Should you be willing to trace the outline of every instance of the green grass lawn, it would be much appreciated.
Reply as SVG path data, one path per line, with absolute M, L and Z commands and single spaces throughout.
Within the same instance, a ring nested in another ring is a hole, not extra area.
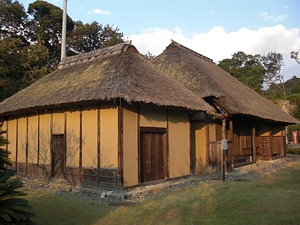
M 300 224 L 300 163 L 298 159 L 298 163 L 288 168 L 281 170 L 274 175 L 266 174 L 262 179 L 249 181 L 228 181 L 224 183 L 220 181 L 204 182 L 197 186 L 186 188 L 163 195 L 158 198 L 138 203 L 134 205 L 126 206 L 114 206 L 69 198 L 38 191 L 28 192 L 28 198 L 36 213 L 35 221 L 39 224 L 46 225 L 81 225 L 138 224 L 229 224 L 245 225 L 247 224 L 264 225 L 287 225 Z

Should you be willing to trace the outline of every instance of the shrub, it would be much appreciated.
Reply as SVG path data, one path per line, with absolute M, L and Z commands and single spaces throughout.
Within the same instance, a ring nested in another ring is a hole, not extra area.
M 16 172 L 7 168 L 7 166 L 11 166 L 12 164 L 8 157 L 8 153 L 5 149 L 1 148 L 9 142 L 3 137 L 4 131 L 0 130 L 0 224 L 6 225 L 19 224 L 25 225 L 28 224 L 35 224 L 31 221 L 31 217 L 35 215 L 27 200 L 20 197 L 24 195 L 23 191 L 16 190 L 23 187 L 23 183 L 21 179 L 15 177 Z

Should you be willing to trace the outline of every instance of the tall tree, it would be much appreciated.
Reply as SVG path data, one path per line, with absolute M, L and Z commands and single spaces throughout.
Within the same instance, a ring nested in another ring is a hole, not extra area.
M 98 49 L 116 44 L 123 42 L 123 33 L 120 32 L 118 27 L 114 27 L 109 25 L 104 26 L 95 21 L 90 24 L 83 24 L 80 20 L 75 23 L 75 29 L 70 33 L 67 41 L 68 43 L 68 54 L 73 54 L 82 53 Z
M 265 75 L 265 82 L 269 87 L 271 84 L 277 86 L 283 95 L 286 95 L 285 81 L 283 75 L 281 74 L 281 70 L 282 66 L 284 66 L 283 58 L 282 54 L 273 52 L 269 52 L 266 56 L 261 56 L 261 61 L 264 67 L 266 72 Z
M 1 20 L 0 27 L 0 32 L 1 36 L 0 39 L 2 40 L 7 37 L 15 37 L 24 38 L 23 41 L 27 41 L 25 40 L 28 35 L 29 30 L 27 28 L 28 18 L 24 8 L 18 1 L 4 0 L 0 0 L 0 22 Z
M 263 66 L 260 61 L 260 55 L 253 55 L 247 54 L 241 51 L 238 52 L 233 54 L 232 58 L 230 59 L 225 59 L 219 62 L 219 66 L 246 85 L 248 86 L 257 92 L 261 91 L 264 79 L 265 70 Z
M 45 1 L 37 1 L 30 3 L 28 8 L 28 12 L 33 18 L 31 21 L 33 28 L 35 31 L 35 38 L 37 42 L 41 43 L 48 48 L 49 53 L 50 57 L 53 61 L 51 66 L 54 66 L 58 64 L 60 60 L 61 43 L 62 27 L 62 19 L 63 11 L 58 7 Z M 67 20 L 67 32 L 71 32 L 74 28 L 74 22 L 68 15 Z
M 0 101 L 8 97 L 42 77 L 56 69 L 60 60 L 62 20 L 63 10 L 45 1 L 36 1 L 30 4 L 28 10 L 28 15 L 21 3 L 17 0 L 0 0 L 0 17 L 1 21 L 0 26 Z M 67 31 L 69 46 L 68 51 L 68 55 L 72 55 L 89 51 L 116 44 L 122 42 L 123 35 L 118 28 L 109 25 L 103 26 L 96 22 L 89 24 L 84 24 L 80 21 L 76 22 L 76 29 L 74 29 L 75 24 L 69 16 L 67 19 Z

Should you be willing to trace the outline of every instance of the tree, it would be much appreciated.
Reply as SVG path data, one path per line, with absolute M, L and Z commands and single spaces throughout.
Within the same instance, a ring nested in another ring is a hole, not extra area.
M 62 28 L 62 20 L 63 10 L 56 6 L 45 1 L 37 1 L 30 3 L 28 8 L 28 12 L 33 18 L 31 21 L 32 28 L 35 32 L 35 36 L 34 38 L 36 42 L 41 43 L 48 49 L 51 60 L 52 67 L 55 67 L 60 61 L 61 42 Z M 72 19 L 67 15 L 67 32 L 73 31 L 74 27 L 74 23 Z
M 246 85 L 257 92 L 261 91 L 264 79 L 265 70 L 263 66 L 260 61 L 260 55 L 254 55 L 247 54 L 241 51 L 238 52 L 233 54 L 232 58 L 230 59 L 225 59 L 219 62 L 219 66 L 226 71 Z
M 291 52 L 290 55 L 291 53 L 291 58 L 295 60 L 299 65 L 300 63 L 300 58 L 299 53 L 300 49 L 298 52 L 294 51 Z
M 35 1 L 29 5 L 27 14 L 22 4 L 15 0 L 0 0 L 0 62 L 0 101 L 1 101 L 34 82 L 40 78 L 56 69 L 60 61 L 61 43 L 62 18 L 63 10 L 45 1 Z M 75 23 L 70 17 L 67 17 L 67 35 L 68 45 L 67 54 L 72 55 L 94 50 L 123 42 L 123 35 L 118 28 L 109 25 L 103 26 L 96 22 L 89 24 L 84 24 L 80 21 Z
M 7 225 L 20 224 L 34 224 L 31 219 L 34 215 L 34 212 L 30 206 L 28 200 L 18 197 L 24 195 L 23 191 L 16 190 L 23 187 L 23 182 L 19 178 L 15 177 L 15 171 L 6 168 L 6 166 L 11 166 L 12 164 L 8 157 L 8 153 L 2 147 L 8 144 L 7 140 L 3 137 L 4 131 L 0 130 L 0 224 Z
M 51 71 L 51 67 L 48 63 L 50 59 L 47 48 L 39 43 L 35 45 L 25 46 L 22 43 L 24 42 L 18 37 L 11 37 L 3 39 L 0 43 L 0 101 L 10 96 L 20 90 L 24 88 L 43 76 Z
M 67 40 L 68 46 L 68 54 L 72 55 L 74 54 L 87 52 L 109 46 L 124 42 L 122 41 L 123 33 L 119 32 L 119 29 L 109 25 L 104 26 L 95 21 L 90 24 L 83 24 L 80 20 L 75 23 L 75 28 L 69 35 Z
M 11 0 L 0 0 L 0 22 L 1 20 L 0 27 L 1 37 L 0 39 L 2 40 L 6 37 L 16 37 L 23 38 L 23 41 L 26 42 L 26 38 L 28 35 L 29 30 L 27 28 L 28 18 L 24 8 L 21 4 L 17 1 L 12 2 Z
M 285 82 L 283 75 L 281 73 L 281 67 L 284 66 L 283 58 L 282 54 L 273 52 L 269 52 L 266 56 L 261 56 L 261 61 L 266 71 L 264 81 L 265 79 L 265 83 L 269 86 L 272 84 L 277 86 L 283 95 L 286 95 Z

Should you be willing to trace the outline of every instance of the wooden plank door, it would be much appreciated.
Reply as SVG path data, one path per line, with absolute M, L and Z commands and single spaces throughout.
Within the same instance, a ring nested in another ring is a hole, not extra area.
M 52 135 L 52 168 L 52 177 L 58 179 L 62 179 L 64 178 L 66 163 L 66 151 L 65 138 L 63 134 L 58 134 L 60 135 Z
M 153 133 L 141 132 L 140 139 L 140 167 L 141 183 L 155 180 L 164 179 L 166 176 L 166 134 L 160 133 Z

